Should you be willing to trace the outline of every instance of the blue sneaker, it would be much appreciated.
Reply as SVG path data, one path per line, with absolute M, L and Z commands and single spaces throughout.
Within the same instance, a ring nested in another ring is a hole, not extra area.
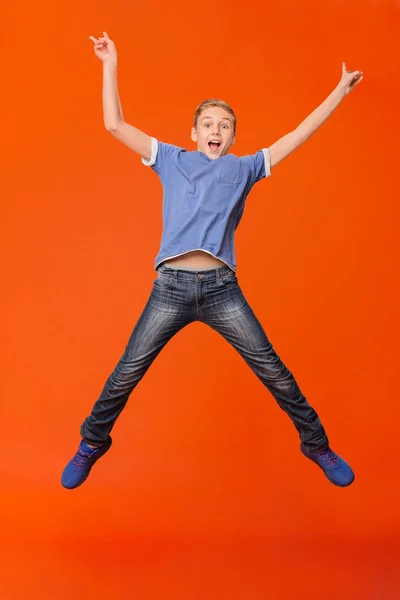
M 92 448 L 82 441 L 80 443 L 78 450 L 75 455 L 66 466 L 62 475 L 61 482 L 64 487 L 68 489 L 74 489 L 83 483 L 87 478 L 94 463 L 108 451 L 112 443 L 111 437 L 110 437 L 103 445 L 98 448 Z
M 301 442 L 300 448 L 304 456 L 316 463 L 321 468 L 328 479 L 333 484 L 341 487 L 345 487 L 351 484 L 354 480 L 355 476 L 349 464 L 347 463 L 328 447 L 325 451 L 317 453 L 312 453 L 307 450 Z

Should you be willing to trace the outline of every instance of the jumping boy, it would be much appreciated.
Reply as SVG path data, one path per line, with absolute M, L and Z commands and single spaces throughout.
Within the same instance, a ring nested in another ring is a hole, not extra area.
M 105 128 L 115 137 L 141 156 L 144 164 L 151 167 L 160 177 L 163 187 L 163 230 L 160 250 L 155 260 L 156 279 L 148 301 L 131 335 L 123 355 L 107 381 L 101 394 L 81 427 L 81 441 L 75 455 L 66 466 L 62 475 L 62 485 L 68 489 L 76 488 L 86 480 L 94 463 L 107 452 L 111 445 L 110 433 L 129 396 L 168 341 L 185 326 L 195 321 L 203 322 L 221 334 L 240 354 L 292 421 L 299 434 L 301 452 L 320 467 L 330 482 L 341 487 L 350 485 L 355 478 L 351 467 L 330 448 L 326 433 L 315 410 L 309 405 L 293 376 L 275 352 L 260 323 L 245 298 L 237 280 L 234 244 L 234 234 L 242 216 L 246 198 L 255 183 L 271 174 L 271 169 L 307 140 L 363 78 L 361 71 L 348 72 L 343 62 L 341 80 L 331 94 L 294 130 L 270 146 L 252 155 L 237 157 L 227 152 L 235 142 L 236 118 L 232 108 L 223 101 L 213 99 L 202 102 L 196 110 L 190 139 L 197 144 L 197 152 L 157 141 L 124 121 L 117 86 L 117 53 L 115 44 L 104 31 L 103 36 L 97 39 L 91 36 L 95 54 L 103 62 L 103 111 Z

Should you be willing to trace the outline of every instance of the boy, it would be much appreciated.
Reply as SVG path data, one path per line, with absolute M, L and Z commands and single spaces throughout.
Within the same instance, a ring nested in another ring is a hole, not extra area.
M 226 154 L 235 141 L 236 117 L 231 107 L 223 101 L 212 99 L 201 103 L 196 111 L 191 137 L 197 144 L 197 151 L 189 152 L 182 148 L 159 142 L 124 121 L 117 87 L 117 54 L 115 45 L 105 31 L 103 37 L 97 39 L 91 36 L 96 56 L 103 62 L 103 103 L 105 128 L 118 139 L 140 155 L 144 164 L 151 167 L 159 175 L 164 189 L 163 216 L 164 226 L 160 250 L 154 263 L 158 274 L 148 301 L 131 335 L 124 353 L 107 382 L 91 413 L 81 426 L 82 439 L 77 452 L 64 469 L 61 485 L 71 490 L 85 481 L 94 463 L 107 452 L 111 445 L 110 433 L 129 396 L 161 350 L 176 333 L 193 321 L 201 321 L 220 333 L 237 350 L 291 419 L 300 436 L 302 453 L 320 467 L 330 482 L 342 488 L 354 482 L 354 474 L 350 466 L 330 448 L 327 436 L 318 416 L 301 392 L 292 374 L 276 354 L 263 329 L 241 291 L 235 271 L 234 233 L 242 217 L 246 198 L 253 185 L 262 178 L 270 176 L 272 168 L 308 139 L 328 117 L 341 101 L 363 78 L 360 70 L 349 74 L 343 62 L 341 80 L 332 93 L 302 124 L 272 145 L 252 155 L 241 157 Z

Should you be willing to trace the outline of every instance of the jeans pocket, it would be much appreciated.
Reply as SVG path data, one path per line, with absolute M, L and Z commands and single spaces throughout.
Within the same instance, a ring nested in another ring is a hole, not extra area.
M 172 285 L 173 281 L 173 275 L 169 273 L 165 273 L 158 271 L 157 274 L 158 274 L 157 278 L 152 282 L 154 286 L 163 288 L 170 289 Z
M 237 274 L 232 271 L 228 273 L 223 275 L 222 276 L 222 281 L 225 288 L 229 287 L 233 287 L 237 285 L 238 284 L 238 280 L 236 275 Z

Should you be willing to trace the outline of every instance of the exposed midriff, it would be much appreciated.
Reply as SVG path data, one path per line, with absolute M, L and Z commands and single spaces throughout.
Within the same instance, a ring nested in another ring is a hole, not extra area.
M 216 268 L 227 265 L 225 263 L 207 252 L 200 250 L 193 250 L 195 251 L 190 251 L 177 257 L 163 261 L 164 265 L 175 268 L 184 268 L 186 267 L 202 269 L 212 268 Z

